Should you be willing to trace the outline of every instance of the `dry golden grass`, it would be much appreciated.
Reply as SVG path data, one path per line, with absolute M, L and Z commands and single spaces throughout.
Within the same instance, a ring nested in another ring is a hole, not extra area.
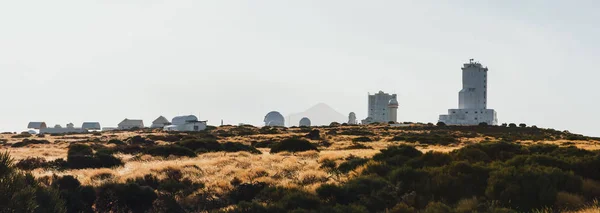
M 381 150 L 390 146 L 410 143 L 398 142 L 391 142 L 392 137 L 397 134 L 409 132 L 420 133 L 419 131 L 409 131 L 398 128 L 390 128 L 384 132 L 384 128 L 368 127 L 370 131 L 374 132 L 377 136 L 372 136 L 373 142 L 359 143 L 371 149 L 346 149 L 356 143 L 351 140 L 359 136 L 339 135 L 327 135 L 328 130 L 321 129 L 322 137 L 333 144 L 329 147 L 321 147 L 321 152 L 313 151 L 292 154 L 286 153 L 270 154 L 268 149 L 260 149 L 264 154 L 256 155 L 244 152 L 232 153 L 219 152 L 203 154 L 193 158 L 162 158 L 145 156 L 117 155 L 126 162 L 124 166 L 112 169 L 92 169 L 57 171 L 34 170 L 33 174 L 39 177 L 51 177 L 55 175 L 73 175 L 85 185 L 98 185 L 108 181 L 117 182 L 122 182 L 149 174 L 154 174 L 160 178 L 164 177 L 166 171 L 173 170 L 180 170 L 185 177 L 195 182 L 205 183 L 206 187 L 218 193 L 224 193 L 232 189 L 230 182 L 235 177 L 244 182 L 263 182 L 279 186 L 300 188 L 312 192 L 320 185 L 326 183 L 339 183 L 359 174 L 366 166 L 360 167 L 345 177 L 333 178 L 324 170 L 320 168 L 322 162 L 327 159 L 342 163 L 346 157 L 351 155 L 359 157 L 371 157 Z M 0 134 L 0 138 L 9 142 L 1 147 L 2 151 L 9 151 L 16 160 L 32 157 L 41 157 L 51 160 L 59 158 L 66 158 L 68 145 L 73 142 L 81 142 L 93 140 L 99 140 L 105 142 L 111 139 L 118 139 L 122 140 L 137 135 L 145 136 L 149 134 L 160 135 L 164 133 L 119 132 L 121 133 L 105 133 L 101 136 L 96 136 L 89 134 L 66 136 L 47 136 L 43 138 L 33 137 L 31 138 L 48 140 L 52 144 L 40 145 L 32 145 L 21 148 L 11 148 L 10 144 L 22 141 L 24 138 L 14 138 L 9 134 Z M 276 141 L 294 136 L 302 136 L 307 133 L 295 132 L 290 132 L 285 134 L 276 134 L 229 137 L 220 141 L 237 142 L 248 144 L 254 142 L 271 140 Z M 496 139 L 485 137 L 461 138 L 459 144 L 447 146 L 442 146 L 411 144 L 421 151 L 448 152 L 461 148 L 469 144 Z M 572 144 L 567 141 L 545 141 L 539 142 L 521 141 L 525 144 L 544 143 L 564 146 L 571 145 L 586 149 L 595 150 L 600 149 L 598 142 L 578 141 Z M 584 212 L 598 212 L 599 207 L 595 206 Z M 341 126 L 337 132 L 352 128 Z M 600 187 L 595 181 L 587 184 Z M 225 129 L 234 127 L 220 127 Z M 368 162 L 372 164 L 377 162 Z

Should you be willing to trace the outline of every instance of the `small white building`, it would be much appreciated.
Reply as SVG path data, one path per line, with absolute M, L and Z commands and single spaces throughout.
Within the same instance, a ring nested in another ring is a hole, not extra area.
M 199 121 L 197 117 L 193 115 L 188 115 L 184 116 L 178 116 L 173 118 L 171 124 L 164 127 L 163 130 L 168 131 L 201 131 L 206 129 L 207 127 L 207 121 Z
M 488 68 L 482 66 L 479 62 L 474 62 L 472 58 L 469 63 L 464 63 L 462 69 L 463 73 L 463 87 L 459 94 L 459 105 L 458 109 L 449 109 L 447 114 L 439 116 L 439 122 L 442 122 L 448 125 L 477 125 L 481 123 L 486 123 L 489 125 L 497 125 L 498 123 L 496 110 L 491 109 L 487 109 L 487 78 Z
M 166 126 L 171 125 L 171 122 L 167 121 L 169 120 L 164 117 L 165 116 L 161 116 L 154 120 L 151 126 L 151 128 L 164 128 Z
M 97 131 L 102 129 L 100 123 L 98 122 L 84 122 L 81 127 L 83 129 L 89 130 L 93 130 Z
M 264 120 L 265 126 L 275 126 L 284 127 L 285 125 L 285 120 L 281 113 L 280 113 L 276 111 L 271 111 L 265 116 Z
M 121 130 L 127 130 L 135 128 L 140 128 L 140 129 L 144 128 L 143 120 L 131 119 L 127 119 L 127 118 L 118 124 L 118 129 Z
M 310 127 L 311 125 L 311 120 L 309 118 L 305 117 L 303 117 L 299 122 L 299 127 Z

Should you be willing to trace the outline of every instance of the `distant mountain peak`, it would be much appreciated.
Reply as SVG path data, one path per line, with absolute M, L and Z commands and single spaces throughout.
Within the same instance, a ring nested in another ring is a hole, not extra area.
M 292 126 L 298 126 L 300 120 L 304 117 L 308 117 L 311 121 L 312 125 L 328 125 L 332 122 L 337 122 L 341 123 L 346 122 L 346 118 L 343 114 L 338 112 L 330 106 L 325 103 L 321 102 L 309 108 L 303 112 L 292 114 L 288 116 L 287 125 Z

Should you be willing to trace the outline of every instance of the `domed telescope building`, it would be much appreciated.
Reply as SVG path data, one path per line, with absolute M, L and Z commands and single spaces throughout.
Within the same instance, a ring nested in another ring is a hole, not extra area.
M 350 112 L 348 118 L 349 122 L 348 120 L 348 124 L 353 125 L 357 124 L 357 120 L 356 115 L 354 112 Z
M 276 111 L 272 111 L 267 114 L 264 119 L 265 126 L 273 126 L 284 127 L 285 125 L 285 120 L 281 113 L 280 113 Z
M 310 127 L 311 125 L 311 120 L 309 118 L 305 117 L 303 117 L 299 122 L 299 126 L 302 127 Z

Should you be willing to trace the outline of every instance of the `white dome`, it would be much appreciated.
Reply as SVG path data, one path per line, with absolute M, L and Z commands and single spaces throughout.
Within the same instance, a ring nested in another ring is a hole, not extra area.
M 299 126 L 302 127 L 309 127 L 311 126 L 311 122 L 309 118 L 306 117 L 302 118 L 299 122 Z
M 178 116 L 173 118 L 171 123 L 174 125 L 182 125 L 189 122 L 194 122 L 198 121 L 198 118 L 196 116 L 192 115 L 189 115 L 185 116 Z
M 264 119 L 265 125 L 266 126 L 285 126 L 285 120 L 283 116 L 278 112 L 276 111 L 272 111 L 267 114 Z
M 389 102 L 389 105 L 399 105 L 399 104 L 396 98 L 392 98 Z

